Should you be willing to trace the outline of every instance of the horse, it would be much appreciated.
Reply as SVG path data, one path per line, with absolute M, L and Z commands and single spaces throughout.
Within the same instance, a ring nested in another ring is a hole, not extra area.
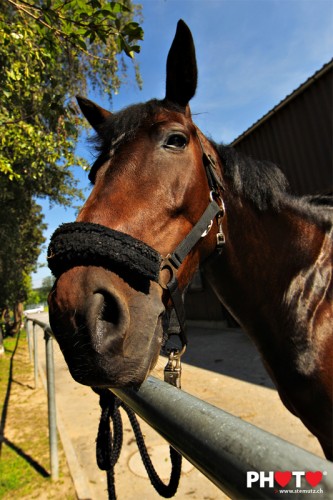
M 50 324 L 74 379 L 82 384 L 98 387 L 117 387 L 140 386 L 156 363 L 164 337 L 163 331 L 175 303 L 171 289 L 175 287 L 179 300 L 199 265 L 222 303 L 254 341 L 284 404 L 318 439 L 327 458 L 332 460 L 332 383 L 333 379 L 332 298 L 333 209 L 328 201 L 319 197 L 297 197 L 290 193 L 286 177 L 275 164 L 250 159 L 228 146 L 218 144 L 204 136 L 192 120 L 189 102 L 197 90 L 197 69 L 194 43 L 189 27 L 180 19 L 167 59 L 165 99 L 132 105 L 114 114 L 85 98 L 77 96 L 79 106 L 96 133 L 95 146 L 98 154 L 89 174 L 93 188 L 75 222 L 61 226 L 52 237 L 48 255 L 49 265 L 57 278 L 49 297 Z

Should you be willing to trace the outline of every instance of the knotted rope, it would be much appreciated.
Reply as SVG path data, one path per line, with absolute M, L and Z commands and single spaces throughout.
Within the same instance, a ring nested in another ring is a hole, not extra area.
M 94 392 L 100 396 L 101 415 L 96 443 L 96 451 L 97 463 L 100 469 L 106 471 L 107 475 L 108 495 L 110 500 L 116 500 L 114 468 L 119 458 L 123 440 L 123 429 L 121 415 L 119 409 L 120 406 L 126 411 L 132 427 L 141 457 L 152 485 L 161 497 L 168 498 L 174 496 L 178 488 L 181 471 L 182 456 L 170 446 L 170 457 L 172 466 L 169 484 L 164 484 L 159 477 L 150 459 L 138 421 L 134 412 L 124 403 L 110 391 L 106 389 L 93 388 Z M 113 434 L 111 430 L 111 422 L 113 427 Z

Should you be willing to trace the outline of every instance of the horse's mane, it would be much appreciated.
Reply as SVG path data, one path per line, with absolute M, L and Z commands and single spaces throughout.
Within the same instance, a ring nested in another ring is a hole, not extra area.
M 98 135 L 95 139 L 96 147 L 97 150 L 102 150 L 106 147 L 111 150 L 114 146 L 114 143 L 118 143 L 119 138 L 121 138 L 121 143 L 126 142 L 134 138 L 137 131 L 143 123 L 149 116 L 153 116 L 158 108 L 158 100 L 152 100 L 145 103 L 139 103 L 126 107 L 118 112 L 111 115 L 100 129 Z
M 260 210 L 264 210 L 270 207 L 278 209 L 280 205 L 281 199 L 287 195 L 289 190 L 289 184 L 287 179 L 281 170 L 273 162 L 255 160 L 240 153 L 234 148 L 230 146 L 220 145 L 214 144 L 221 159 L 223 166 L 223 175 L 230 180 L 232 187 L 236 193 L 245 197 L 250 201 Z
M 332 224 L 333 214 L 332 210 L 333 204 L 333 194 L 319 195 L 310 195 L 298 196 L 291 193 L 288 181 L 284 174 L 278 166 L 271 162 L 255 160 L 237 151 L 232 146 L 218 145 L 212 141 L 219 155 L 223 165 L 223 175 L 231 181 L 231 186 L 237 194 L 242 196 L 252 202 L 258 210 L 263 211 L 270 207 L 274 210 L 278 211 L 284 206 L 289 206 L 304 216 L 316 222 L 328 222 L 330 228 Z
M 333 193 L 329 193 L 331 194 L 325 194 L 307 195 L 303 197 L 303 200 L 313 205 L 318 206 L 324 206 L 333 207 Z

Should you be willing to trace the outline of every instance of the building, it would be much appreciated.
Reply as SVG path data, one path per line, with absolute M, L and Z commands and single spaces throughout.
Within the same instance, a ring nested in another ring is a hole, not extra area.
M 261 160 L 268 160 L 278 165 L 288 178 L 292 192 L 299 195 L 308 194 L 333 194 L 333 60 L 331 60 L 236 139 L 231 144 L 237 150 L 253 158 Z M 189 319 L 204 320 L 224 320 L 227 316 L 224 309 L 203 277 L 198 273 L 190 287 L 186 297 L 186 311 Z
M 288 178 L 292 191 L 297 194 L 327 194 L 333 192 L 333 172 L 332 168 L 333 148 L 333 60 L 331 60 L 246 131 L 232 142 L 232 147 L 256 159 L 269 160 L 278 165 Z

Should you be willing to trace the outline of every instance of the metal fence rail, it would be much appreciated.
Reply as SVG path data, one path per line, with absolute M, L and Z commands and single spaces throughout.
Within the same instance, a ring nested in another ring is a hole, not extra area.
M 323 475 L 320 485 L 324 493 L 322 498 L 333 498 L 333 464 L 287 442 L 209 404 L 150 376 L 138 391 L 117 389 L 112 391 L 129 406 L 207 477 L 232 498 L 243 499 L 277 498 L 276 487 L 269 486 L 269 478 L 277 471 L 304 472 L 304 475 L 298 474 L 301 484 L 298 493 L 292 493 L 292 498 L 313 498 L 309 492 L 310 487 L 304 478 L 306 471 L 322 471 Z M 252 471 L 256 473 L 261 472 L 261 481 L 252 482 L 250 487 L 247 486 L 247 474 Z M 314 493 L 315 497 L 321 496 Z
M 287 442 L 193 396 L 153 377 L 149 377 L 139 390 L 112 389 L 114 393 L 130 407 L 207 477 L 229 496 L 238 500 L 263 499 L 277 498 L 277 490 L 274 484 L 274 473 L 278 471 L 282 474 L 293 472 L 297 482 L 291 481 L 292 494 L 287 492 L 288 486 L 284 488 L 286 498 L 333 498 L 333 464 Z M 51 331 L 49 325 L 35 319 L 27 318 L 27 330 L 30 355 L 38 366 L 38 357 L 35 325 L 43 328 L 46 345 L 47 375 L 51 472 L 53 478 L 58 478 L 58 465 L 55 396 L 53 355 Z M 324 494 L 311 493 L 305 478 L 306 471 L 314 474 L 318 472 L 323 474 L 319 486 Z M 29 322 L 33 323 L 34 343 L 31 337 Z
M 26 317 L 26 327 L 28 342 L 30 361 L 34 360 L 34 372 L 35 388 L 38 388 L 38 367 L 39 363 L 38 358 L 38 333 L 36 330 L 36 325 L 43 329 L 45 344 L 46 368 L 48 412 L 49 444 L 50 454 L 50 460 L 51 478 L 56 481 L 59 477 L 59 465 L 58 452 L 57 431 L 56 412 L 55 389 L 54 368 L 54 364 L 52 332 L 49 325 L 33 318 Z M 32 338 L 29 322 L 33 324 Z

